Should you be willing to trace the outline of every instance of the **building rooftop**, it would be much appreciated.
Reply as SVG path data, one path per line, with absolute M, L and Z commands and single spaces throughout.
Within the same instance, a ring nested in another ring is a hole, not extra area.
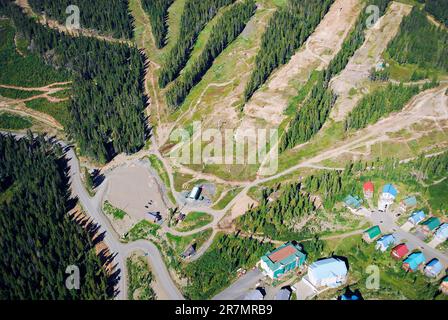
M 313 263 L 309 266 L 309 270 L 316 278 L 321 279 L 330 278 L 336 276 L 345 276 L 348 271 L 346 264 L 344 261 L 337 258 L 326 258 L 328 259 L 319 260 Z
M 420 211 L 413 213 L 409 219 L 412 223 L 416 224 L 420 222 L 425 219 L 426 215 L 425 215 L 424 211 Z
M 348 195 L 345 199 L 344 201 L 346 205 L 355 209 L 358 209 L 360 206 L 361 208 L 362 200 L 358 197 L 350 195 Z
M 410 207 L 412 206 L 416 206 L 417 204 L 417 200 L 415 196 L 411 196 L 406 198 L 402 201 L 404 202 L 406 206 Z
M 423 253 L 421 252 L 415 252 L 411 254 L 402 262 L 409 265 L 409 266 L 412 270 L 416 270 L 418 267 L 420 265 L 425 262 L 426 259 Z
M 372 182 L 371 181 L 367 181 L 369 182 L 364 183 L 363 187 L 364 191 L 369 191 L 373 192 L 374 190 L 374 186 Z
M 302 249 L 300 245 L 295 245 L 289 242 L 284 244 L 278 248 L 273 251 L 262 257 L 262 259 L 268 266 L 272 270 L 277 270 L 280 266 L 289 264 L 293 261 L 298 258 L 300 260 L 304 259 L 307 256 L 300 250 Z
M 383 188 L 383 193 L 388 193 L 395 197 L 397 196 L 398 192 L 392 184 L 386 184 Z
M 285 288 L 281 288 L 283 289 L 279 290 L 275 297 L 275 300 L 290 300 L 291 295 L 291 291 Z
M 398 245 L 391 250 L 396 253 L 399 257 L 402 257 L 406 255 L 409 251 L 408 246 L 407 248 L 406 244 L 400 244 Z
M 422 225 L 426 226 L 430 231 L 432 231 L 437 228 L 440 224 L 440 220 L 436 217 L 430 217 L 430 218 L 423 222 Z
M 444 223 L 437 229 L 436 233 L 437 237 L 442 238 L 448 238 L 448 223 Z
M 385 246 L 389 246 L 395 243 L 395 237 L 393 235 L 389 234 L 390 235 L 385 235 L 380 238 L 377 242 L 383 244 Z
M 443 265 L 436 257 L 429 262 L 428 263 L 425 268 L 425 271 L 430 271 L 431 274 L 436 275 L 440 273 L 443 269 Z
M 381 230 L 379 226 L 373 226 L 365 231 L 364 233 L 368 235 L 370 239 L 373 239 L 381 234 Z

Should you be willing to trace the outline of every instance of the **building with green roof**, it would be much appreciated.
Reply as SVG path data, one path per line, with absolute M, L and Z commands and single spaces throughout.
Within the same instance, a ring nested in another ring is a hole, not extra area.
M 435 230 L 440 224 L 440 220 L 436 217 L 431 217 L 422 223 L 423 229 L 423 230 L 427 232 L 431 232 Z
M 381 230 L 379 226 L 377 225 L 365 230 L 363 234 L 363 239 L 367 242 L 369 243 L 373 241 L 381 235 Z
M 268 275 L 272 279 L 277 279 L 284 274 L 293 270 L 303 265 L 306 259 L 306 254 L 302 252 L 302 247 L 298 244 L 290 242 L 284 244 L 278 248 L 268 253 L 261 258 L 260 263 L 260 267 L 264 274 Z

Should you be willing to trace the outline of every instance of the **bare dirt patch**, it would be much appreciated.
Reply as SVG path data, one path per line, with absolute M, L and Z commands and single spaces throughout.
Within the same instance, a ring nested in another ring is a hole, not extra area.
M 355 53 L 341 74 L 333 78 L 331 82 L 331 86 L 333 90 L 339 97 L 332 112 L 331 117 L 337 121 L 342 121 L 345 117 L 347 113 L 351 111 L 362 97 L 366 82 L 368 79 L 370 70 L 375 67 L 389 43 L 396 35 L 403 17 L 409 14 L 412 7 L 403 3 L 392 2 L 384 16 L 380 18 L 375 26 L 366 31 L 366 39 L 364 43 Z M 357 94 L 350 95 L 351 91 Z
M 163 217 L 166 217 L 167 211 L 167 207 L 161 193 L 160 186 L 157 180 L 150 171 L 149 164 L 145 161 L 136 160 L 115 169 L 107 174 L 108 183 L 106 193 L 104 200 L 108 200 L 112 205 L 126 212 L 128 214 L 121 220 L 110 218 L 116 231 L 121 235 L 128 231 L 133 225 L 144 219 L 149 220 L 148 212 L 160 212 Z
M 297 94 L 297 89 L 299 85 L 305 83 L 313 70 L 319 70 L 324 68 L 340 49 L 343 42 L 358 16 L 361 8 L 360 1 L 356 0 L 336 0 L 325 17 L 304 45 L 291 59 L 287 64 L 277 70 L 270 78 L 267 83 L 262 89 L 255 93 L 251 100 L 245 105 L 245 114 L 249 117 L 254 117 L 263 119 L 276 125 L 280 124 L 284 118 L 283 111 L 287 106 L 289 99 Z

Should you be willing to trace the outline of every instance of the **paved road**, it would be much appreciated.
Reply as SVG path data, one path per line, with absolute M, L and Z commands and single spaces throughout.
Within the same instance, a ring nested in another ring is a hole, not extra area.
M 257 269 L 248 271 L 245 275 L 241 276 L 238 280 L 228 287 L 223 291 L 215 296 L 212 300 L 235 300 L 239 299 L 250 290 L 255 288 L 257 283 L 259 283 L 264 276 L 260 270 Z
M 410 250 L 418 249 L 424 253 L 427 262 L 434 258 L 438 259 L 444 264 L 445 268 L 448 267 L 448 256 L 444 254 L 438 250 L 430 246 L 425 242 L 419 238 L 415 235 L 402 229 L 395 223 L 394 218 L 394 213 L 390 212 L 382 213 L 374 209 L 372 214 L 369 210 L 365 209 L 364 211 L 366 214 L 367 219 L 375 225 L 379 225 L 383 234 L 388 233 L 392 233 L 396 236 L 397 240 L 402 242 L 405 241 Z
M 100 201 L 91 201 L 96 199 L 100 199 L 102 190 L 100 190 L 94 199 L 91 199 L 84 186 L 81 180 L 81 175 L 78 160 L 72 148 L 67 151 L 67 157 L 69 161 L 71 184 L 73 194 L 77 196 L 83 208 L 92 219 L 101 226 L 100 232 L 106 231 L 105 236 L 105 243 L 114 254 L 117 254 L 115 261 L 117 264 L 117 269 L 121 269 L 121 277 L 117 288 L 119 292 L 117 298 L 120 299 L 127 299 L 127 281 L 125 263 L 125 259 L 134 251 L 141 250 L 150 255 L 148 257 L 156 280 L 161 286 L 169 298 L 175 300 L 181 300 L 183 297 L 171 278 L 159 251 L 155 245 L 151 242 L 146 240 L 141 240 L 127 244 L 123 244 L 119 242 L 118 237 L 109 221 L 102 212 L 100 206 Z
M 172 280 L 160 253 L 158 249 L 152 242 L 145 240 L 141 240 L 126 244 L 121 243 L 118 237 L 109 221 L 101 211 L 101 200 L 105 184 L 103 181 L 103 187 L 99 189 L 95 197 L 91 198 L 85 189 L 81 179 L 81 173 L 78 160 L 72 147 L 68 148 L 66 143 L 60 141 L 59 144 L 66 149 L 66 158 L 68 159 L 69 173 L 71 184 L 72 194 L 77 197 L 81 205 L 85 212 L 93 221 L 99 225 L 98 233 L 105 233 L 104 242 L 115 257 L 116 270 L 120 270 L 120 275 L 119 282 L 116 288 L 118 292 L 116 299 L 122 300 L 127 299 L 127 280 L 126 259 L 132 252 L 140 250 L 148 254 L 148 258 L 155 278 L 157 282 L 168 298 L 172 300 L 183 300 L 184 298 L 181 293 Z M 13 134 L 18 138 L 24 137 L 24 134 Z M 9 132 L 0 132 L 0 133 L 9 134 Z

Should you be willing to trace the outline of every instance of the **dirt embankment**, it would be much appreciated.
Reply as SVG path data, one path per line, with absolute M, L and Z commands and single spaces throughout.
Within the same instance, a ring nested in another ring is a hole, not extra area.
M 313 70 L 320 70 L 326 67 L 334 56 L 338 53 L 343 42 L 357 18 L 361 9 L 360 1 L 356 0 L 336 0 L 327 14 L 313 33 L 299 51 L 292 57 L 288 63 L 273 73 L 267 83 L 258 91 L 254 95 L 245 107 L 246 118 L 256 118 L 263 119 L 274 125 L 280 124 L 284 118 L 283 111 L 287 106 L 289 99 L 297 94 L 297 89 L 300 85 L 305 83 Z
M 390 41 L 396 36 L 403 17 L 409 14 L 412 7 L 403 3 L 392 2 L 386 13 L 378 21 L 376 25 L 366 31 L 366 39 L 364 43 L 355 53 L 341 74 L 332 79 L 331 86 L 334 92 L 338 95 L 338 99 L 332 112 L 331 117 L 337 121 L 342 121 L 348 113 L 354 108 L 365 92 L 370 70 L 375 67 L 380 60 Z

